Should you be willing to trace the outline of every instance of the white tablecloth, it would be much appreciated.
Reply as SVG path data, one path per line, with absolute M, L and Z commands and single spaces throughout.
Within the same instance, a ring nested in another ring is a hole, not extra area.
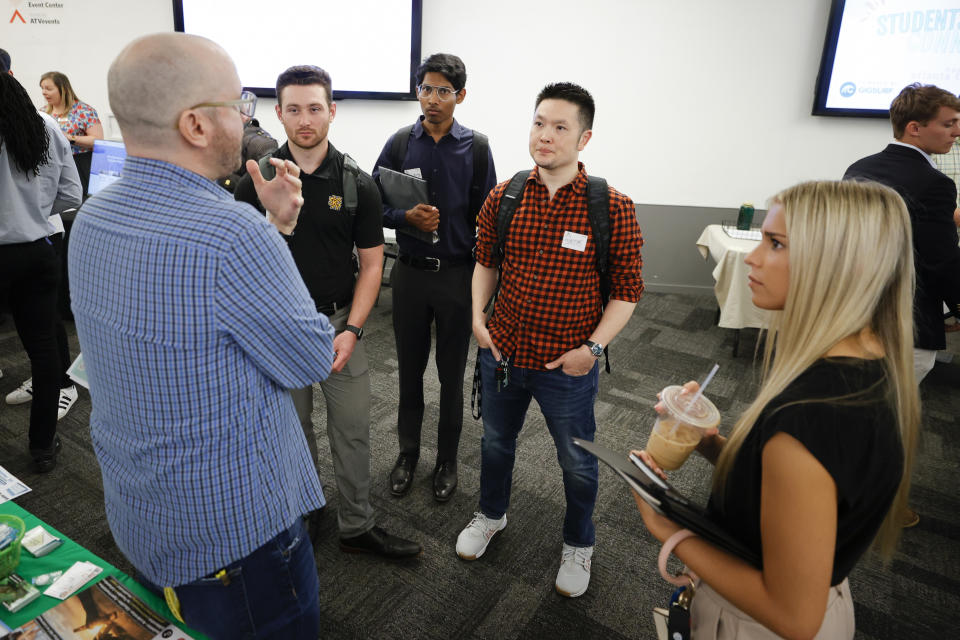
M 720 224 L 706 226 L 696 243 L 697 247 L 704 259 L 710 256 L 717 264 L 712 273 L 715 280 L 715 292 L 720 310 L 719 327 L 738 329 L 748 327 L 760 328 L 766 325 L 766 313 L 753 305 L 748 282 L 749 267 L 744 262 L 745 256 L 758 245 L 760 241 L 734 239 L 724 232 Z

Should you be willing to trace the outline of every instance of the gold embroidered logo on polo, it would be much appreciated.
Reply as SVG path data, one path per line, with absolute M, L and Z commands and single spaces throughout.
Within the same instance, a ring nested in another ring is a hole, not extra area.
M 331 210 L 338 211 L 341 209 L 343 202 L 342 196 L 334 195 L 328 196 L 328 205 Z

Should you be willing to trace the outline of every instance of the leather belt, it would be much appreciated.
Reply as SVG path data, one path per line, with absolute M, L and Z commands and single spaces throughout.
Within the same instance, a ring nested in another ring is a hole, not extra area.
M 451 259 L 446 259 L 431 257 L 423 257 L 410 255 L 401 253 L 398 258 L 400 262 L 417 269 L 428 271 L 438 271 L 445 269 L 472 264 L 474 262 L 473 258 Z
M 333 315 L 338 311 L 348 306 L 352 303 L 352 296 L 342 301 L 324 304 L 317 304 L 317 312 L 323 313 L 329 317 Z

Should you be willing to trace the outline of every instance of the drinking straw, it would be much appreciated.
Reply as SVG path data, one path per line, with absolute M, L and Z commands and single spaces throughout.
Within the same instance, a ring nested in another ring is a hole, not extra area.
M 719 368 L 719 364 L 715 363 L 713 367 L 704 380 L 699 386 L 698 390 L 690 402 L 687 406 L 688 408 L 696 403 L 703 393 L 707 386 L 712 380 Z
M 694 405 L 701 396 L 708 385 L 712 380 L 719 368 L 719 364 L 716 362 L 711 370 L 700 384 L 698 390 L 687 405 L 684 411 L 684 415 L 686 415 L 687 410 Z M 670 432 L 671 437 L 676 432 L 680 421 L 678 420 L 673 426 Z M 679 419 L 684 416 L 678 416 Z

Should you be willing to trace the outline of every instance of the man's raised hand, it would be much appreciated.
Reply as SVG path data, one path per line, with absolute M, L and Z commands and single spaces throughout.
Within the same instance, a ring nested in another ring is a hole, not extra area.
M 300 209 L 303 203 L 299 168 L 293 161 L 270 157 L 270 162 L 274 167 L 277 175 L 271 180 L 267 181 L 263 176 L 256 160 L 247 160 L 246 167 L 252 179 L 259 200 L 267 212 L 267 218 L 282 234 L 291 235 L 296 225 Z

